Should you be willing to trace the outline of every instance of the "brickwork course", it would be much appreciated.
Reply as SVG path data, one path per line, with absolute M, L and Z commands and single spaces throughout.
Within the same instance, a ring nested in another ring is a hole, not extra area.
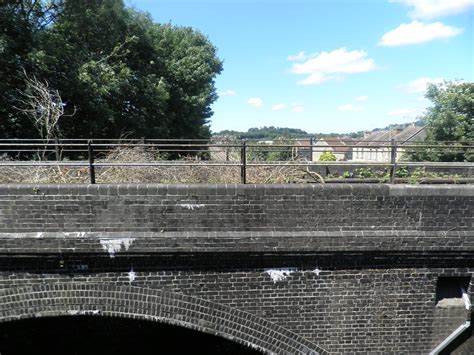
M 155 321 L 186 327 L 229 339 L 269 354 L 427 354 L 472 316 L 462 301 L 445 306 L 438 300 L 440 277 L 467 281 L 467 294 L 473 293 L 470 278 L 474 270 L 473 185 L 452 186 L 303 184 L 296 185 L 188 185 L 128 184 L 124 185 L 0 185 L 0 322 L 48 316 L 79 315 L 125 317 Z M 467 355 L 473 347 L 469 336 L 452 352 Z

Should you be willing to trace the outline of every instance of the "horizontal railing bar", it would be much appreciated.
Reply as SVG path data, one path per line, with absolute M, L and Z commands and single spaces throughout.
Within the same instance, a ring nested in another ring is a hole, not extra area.
M 162 144 L 158 145 L 145 143 L 129 144 L 125 143 L 115 144 L 95 143 L 97 144 L 91 144 L 94 148 L 99 147 L 171 147 L 191 147 L 210 148 L 214 147 L 221 148 L 240 148 L 242 145 L 232 144 Z M 327 150 L 330 148 L 345 148 L 380 149 L 385 149 L 388 151 L 393 146 L 387 145 L 342 145 L 320 146 L 311 146 L 283 145 L 277 144 L 275 145 L 247 145 L 247 148 L 296 148 L 300 150 L 311 150 L 322 149 Z M 19 143 L 15 144 L 11 143 L 0 143 L 0 147 L 43 147 L 84 147 L 88 144 L 72 143 Z M 395 145 L 394 147 L 398 149 L 416 149 L 429 148 L 446 149 L 450 148 L 461 149 L 474 149 L 474 145 Z
M 122 139 L 98 138 L 60 138 L 56 140 L 60 142 L 73 141 L 95 142 L 99 141 L 112 142 L 140 142 L 144 139 L 148 142 L 213 142 L 211 141 L 220 142 L 240 142 L 244 141 L 249 142 L 253 141 L 262 142 L 262 144 L 272 144 L 267 142 L 280 142 L 285 141 L 310 142 L 310 138 L 298 138 L 270 139 L 266 140 L 264 139 L 250 138 L 222 139 L 214 138 L 206 139 L 166 138 L 160 139 L 152 138 L 148 138 L 126 138 Z M 56 139 L 45 140 L 40 138 L 0 138 L 0 141 L 12 142 L 23 141 L 46 142 L 54 142 Z M 391 142 L 391 140 L 377 140 L 355 139 L 338 139 L 339 142 L 349 143 L 360 142 Z M 314 138 L 312 139 L 313 145 L 317 144 L 317 141 L 331 139 L 322 137 L 318 139 Z M 438 142 L 442 143 L 457 143 L 460 141 L 451 141 L 447 140 Z M 465 142 L 472 142 L 470 139 Z M 402 143 L 406 141 L 396 141 Z
M 474 167 L 474 163 L 453 162 L 449 163 L 423 162 L 398 162 L 395 164 L 380 162 L 295 162 L 295 163 L 284 161 L 279 162 L 265 163 L 256 163 L 248 162 L 246 166 L 336 166 L 362 166 L 385 167 L 396 165 L 399 167 L 418 166 L 437 167 L 463 168 L 464 167 Z M 161 161 L 159 162 L 94 162 L 94 166 L 98 167 L 113 166 L 164 166 L 168 167 L 177 166 L 195 166 L 199 167 L 208 166 L 238 166 L 243 165 L 239 162 L 215 162 L 203 161 L 193 162 Z M 0 167 L 19 166 L 33 166 L 37 167 L 60 166 L 90 166 L 86 161 L 0 161 Z

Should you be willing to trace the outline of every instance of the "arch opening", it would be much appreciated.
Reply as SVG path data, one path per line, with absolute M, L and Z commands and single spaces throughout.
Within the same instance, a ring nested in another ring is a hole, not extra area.
M 296 334 L 281 326 L 254 315 L 225 305 L 183 294 L 160 290 L 133 286 L 115 285 L 105 285 L 90 283 L 73 283 L 67 282 L 6 289 L 0 293 L 0 323 L 35 318 L 66 316 L 96 316 L 126 318 L 170 324 L 225 338 L 265 353 L 297 353 L 309 355 L 327 354 L 328 352 Z
M 142 355 L 151 354 L 230 354 L 257 355 L 261 352 L 225 338 L 170 324 L 137 319 L 114 317 L 75 315 L 77 316 L 64 316 L 32 318 L 0 323 L 0 354 L 5 355 L 28 354 L 89 354 L 96 353 L 104 355 L 109 354 L 138 354 Z

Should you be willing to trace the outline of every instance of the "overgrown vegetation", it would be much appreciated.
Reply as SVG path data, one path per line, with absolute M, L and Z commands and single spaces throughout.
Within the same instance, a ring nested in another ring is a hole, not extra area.
M 141 148 L 125 148 L 121 147 L 111 151 L 95 161 L 99 163 L 158 163 L 162 165 L 157 167 L 139 166 L 120 166 L 96 167 L 96 182 L 101 183 L 235 183 L 240 183 L 240 166 L 234 165 L 237 161 L 230 161 L 228 166 L 216 165 L 205 165 L 208 161 L 197 161 L 191 158 L 184 158 L 172 161 L 167 160 L 167 156 L 155 150 L 149 150 Z M 87 167 L 10 167 L 2 166 L 0 170 L 0 183 L 89 183 L 89 171 Z M 286 183 L 310 180 L 317 181 L 304 168 L 296 167 L 284 163 L 279 166 L 260 166 L 247 168 L 247 183 Z M 173 162 L 178 166 L 172 166 Z M 194 163 L 190 167 L 188 163 Z
M 411 171 L 406 166 L 399 166 L 394 173 L 395 178 L 404 179 L 406 182 L 414 184 L 421 182 L 425 179 L 458 179 L 462 176 L 455 174 L 451 174 L 427 171 L 425 167 L 417 167 Z M 374 179 L 380 182 L 388 182 L 390 179 L 390 172 L 388 168 L 384 169 L 374 169 L 370 167 L 356 168 L 353 172 L 349 171 L 345 171 L 341 174 L 330 174 L 327 178 L 352 179 Z

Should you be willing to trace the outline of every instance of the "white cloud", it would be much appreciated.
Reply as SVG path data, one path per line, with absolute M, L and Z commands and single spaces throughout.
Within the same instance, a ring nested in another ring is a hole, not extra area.
M 368 98 L 368 96 L 360 96 L 356 98 L 356 101 L 366 101 Z
M 348 112 L 359 112 L 363 110 L 362 107 L 358 107 L 351 104 L 344 104 L 346 105 L 342 105 L 337 108 L 339 110 L 337 111 Z
M 443 78 L 433 78 L 423 77 L 412 81 L 406 84 L 401 86 L 401 87 L 405 92 L 410 93 L 425 93 L 427 88 L 427 84 L 432 83 L 436 84 L 441 83 L 443 82 Z
M 291 55 L 287 57 L 287 60 L 290 61 L 302 61 L 308 58 L 304 51 L 302 51 L 295 55 Z
M 263 100 L 261 98 L 257 97 L 251 97 L 253 98 L 249 98 L 247 102 L 248 104 L 254 107 L 258 107 L 256 108 L 263 106 Z
M 230 90 L 226 90 L 219 93 L 220 96 L 235 96 L 237 93 L 233 90 L 232 90 L 228 89 Z
M 303 112 L 304 110 L 304 106 L 300 105 L 294 105 L 291 110 L 291 111 L 296 113 Z
M 412 8 L 409 14 L 413 18 L 432 18 L 457 14 L 467 11 L 474 6 L 474 0 L 391 0 L 391 2 L 402 3 Z
M 318 85 L 322 83 L 330 80 L 334 80 L 338 78 L 338 76 L 332 75 L 334 76 L 327 75 L 320 73 L 315 73 L 310 75 L 306 78 L 302 80 L 298 81 L 298 84 L 303 85 Z
M 348 51 L 343 47 L 330 52 L 322 52 L 316 55 L 312 55 L 311 58 L 301 63 L 294 63 L 290 71 L 295 74 L 300 74 L 309 75 L 298 83 L 302 85 L 313 85 L 320 84 L 326 81 L 341 78 L 342 75 L 372 71 L 376 68 L 375 63 L 372 59 L 367 57 L 366 51 Z
M 427 24 L 418 21 L 414 21 L 408 24 L 402 24 L 395 29 L 390 31 L 383 35 L 379 45 L 384 46 L 396 46 L 417 44 L 432 41 L 438 39 L 443 39 L 452 37 L 458 35 L 463 32 L 463 29 L 449 26 L 439 22 Z
M 272 106 L 272 110 L 277 111 L 285 109 L 287 106 L 284 104 L 276 104 Z

